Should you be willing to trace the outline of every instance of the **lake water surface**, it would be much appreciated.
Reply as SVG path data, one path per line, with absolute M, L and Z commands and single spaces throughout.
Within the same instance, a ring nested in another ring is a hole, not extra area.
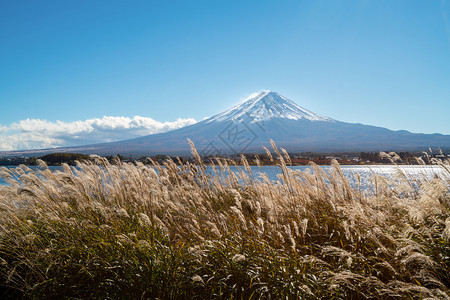
M 358 173 L 361 177 L 361 181 L 363 185 L 369 184 L 369 179 L 373 177 L 373 174 L 380 175 L 394 180 L 396 175 L 400 170 L 410 179 L 420 179 L 425 178 L 430 179 L 437 175 L 446 178 L 450 175 L 439 166 L 407 166 L 403 165 L 399 166 L 387 165 L 374 165 L 366 166 L 357 165 L 353 166 L 340 166 L 344 175 L 353 180 L 355 174 Z M 280 168 L 277 166 L 263 166 L 260 168 L 256 166 L 252 166 L 251 168 L 254 178 L 259 178 L 263 172 L 268 176 L 270 180 L 278 181 L 278 176 L 282 173 Z M 311 170 L 313 169 L 309 166 L 291 166 L 290 169 L 302 171 Z M 237 172 L 244 169 L 241 167 L 232 166 L 230 170 Z M 332 169 L 330 166 L 319 166 L 327 172 L 328 172 Z M 51 166 L 50 169 L 54 171 L 63 169 L 61 167 L 55 166 Z M 5 181 L 0 177 L 0 185 L 6 185 Z M 38 166 L 32 166 L 31 169 L 38 170 Z M 8 168 L 14 168 L 17 166 L 5 166 Z M 208 166 L 208 171 L 212 172 L 212 168 Z

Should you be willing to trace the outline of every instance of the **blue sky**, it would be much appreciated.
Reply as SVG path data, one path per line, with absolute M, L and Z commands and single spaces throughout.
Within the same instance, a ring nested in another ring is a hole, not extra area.
M 415 132 L 450 134 L 450 0 L 346 1 L 110 1 L 0 1 L 0 149 L 52 146 L 90 142 L 88 132 L 97 132 L 96 139 L 115 128 L 126 129 L 107 139 L 115 140 L 150 132 L 172 129 L 223 111 L 255 91 L 269 89 L 280 93 L 313 112 L 342 121 L 375 125 L 397 130 L 404 129 Z M 52 128 L 60 133 L 52 140 L 42 141 L 35 136 L 52 137 Z M 94 125 L 83 131 L 72 130 L 75 125 L 84 128 L 89 120 Z M 63 130 L 73 136 L 65 140 Z

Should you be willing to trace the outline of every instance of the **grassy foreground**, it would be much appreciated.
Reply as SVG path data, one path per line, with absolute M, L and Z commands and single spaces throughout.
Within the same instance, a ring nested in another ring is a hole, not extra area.
M 0 186 L 0 298 L 19 298 L 186 299 L 228 298 L 249 299 L 318 299 L 448 299 L 450 282 L 450 165 L 448 161 L 441 164 L 446 174 L 441 178 L 408 180 L 402 173 L 395 183 L 375 175 L 369 190 L 352 188 L 335 162 L 330 176 L 313 164 L 314 172 L 291 171 L 286 167 L 287 153 L 280 154 L 273 144 L 282 173 L 277 184 L 266 179 L 256 180 L 248 176 L 250 169 L 245 159 L 243 171 L 237 175 L 230 172 L 226 161 L 217 161 L 216 174 L 208 174 L 194 147 L 193 152 L 199 163 L 178 166 L 172 161 L 154 167 L 121 163 L 111 164 L 98 156 L 95 163 L 79 163 L 77 170 L 64 164 L 64 171 L 53 173 L 44 167 L 38 174 L 24 166 L 12 170 L 0 169 L 1 176 L 8 179 L 10 186 Z

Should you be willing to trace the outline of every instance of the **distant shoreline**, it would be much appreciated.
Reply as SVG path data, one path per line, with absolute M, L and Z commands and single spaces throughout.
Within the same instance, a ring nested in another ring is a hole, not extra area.
M 324 153 L 307 152 L 301 153 L 289 153 L 289 157 L 285 157 L 285 161 L 287 165 L 296 166 L 307 166 L 312 163 L 323 166 L 330 165 L 333 161 L 337 161 L 341 166 L 350 165 L 360 166 L 369 165 L 426 165 L 436 163 L 436 160 L 444 160 L 450 156 L 441 151 L 439 154 L 410 152 L 358 152 Z M 91 161 L 94 159 L 89 155 L 77 153 L 52 153 L 37 157 L 4 157 L 0 158 L 0 166 L 15 166 L 24 165 L 31 166 L 38 165 L 40 159 L 50 166 L 57 166 L 65 163 L 69 165 L 76 165 L 76 161 Z M 160 154 L 159 155 L 135 157 L 131 156 L 127 157 L 119 154 L 114 156 L 113 155 L 103 157 L 114 165 L 118 161 L 135 163 L 152 164 L 156 162 L 162 165 L 166 160 L 171 160 L 177 164 L 192 163 L 197 163 L 196 159 L 191 156 L 172 156 Z M 228 162 L 232 165 L 242 165 L 241 160 L 241 156 L 245 157 L 249 165 L 261 165 L 266 166 L 277 165 L 273 159 L 277 156 L 273 153 L 245 153 L 219 157 L 218 158 Z M 201 156 L 203 165 L 212 165 L 216 164 L 216 157 L 213 156 Z

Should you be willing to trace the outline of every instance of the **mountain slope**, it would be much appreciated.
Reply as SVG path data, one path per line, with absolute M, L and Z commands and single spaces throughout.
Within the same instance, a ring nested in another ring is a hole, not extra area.
M 314 113 L 301 107 L 290 100 L 274 92 L 268 91 L 263 91 L 253 95 L 242 103 L 226 111 L 198 123 L 165 133 L 151 135 L 124 141 L 85 146 L 45 150 L 41 153 L 62 151 L 101 154 L 99 155 L 116 154 L 148 155 L 155 154 L 189 154 L 188 138 L 194 142 L 199 152 L 204 155 L 261 151 L 263 146 L 269 146 L 271 138 L 280 146 L 291 152 L 315 151 L 320 152 L 397 150 L 422 150 L 432 147 L 450 148 L 450 136 L 438 134 L 419 134 L 406 131 L 394 131 L 379 127 L 341 122 Z

